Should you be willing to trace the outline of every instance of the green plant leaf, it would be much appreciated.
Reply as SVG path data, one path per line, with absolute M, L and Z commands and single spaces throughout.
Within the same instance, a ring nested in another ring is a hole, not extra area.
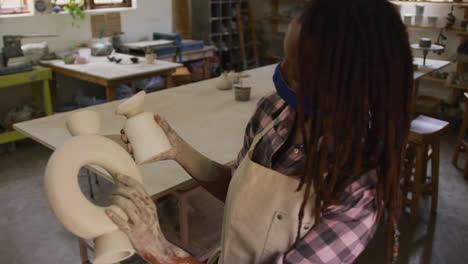
M 80 28 L 80 25 L 77 25 L 77 28 Z
M 66 6 L 64 6 L 63 9 L 63 11 L 68 11 L 70 9 Z
M 80 16 L 82 20 L 85 20 L 85 14 L 81 14 L 81 16 Z

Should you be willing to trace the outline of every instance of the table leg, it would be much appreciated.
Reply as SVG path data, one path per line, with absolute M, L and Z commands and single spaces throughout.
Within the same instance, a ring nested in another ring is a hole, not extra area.
M 107 84 L 106 88 L 105 86 L 106 92 L 106 98 L 107 102 L 110 102 L 115 100 L 116 98 L 115 89 L 116 85 L 112 84 Z
M 172 75 L 172 74 L 173 73 L 169 74 L 165 76 L 164 75 L 166 82 L 165 81 L 166 86 L 166 90 L 168 88 L 171 88 L 175 86 Z
M 50 89 L 49 82 L 50 81 L 47 80 L 43 81 L 42 93 L 42 97 L 44 105 L 44 107 L 46 115 L 52 115 L 53 113 L 53 109 L 51 95 Z
M 51 100 L 53 104 L 57 104 L 57 80 L 55 71 L 52 71 L 52 78 L 50 82 L 50 90 Z

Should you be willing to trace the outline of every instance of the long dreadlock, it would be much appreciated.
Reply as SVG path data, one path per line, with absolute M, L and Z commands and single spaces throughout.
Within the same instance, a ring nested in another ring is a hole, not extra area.
M 305 187 L 304 198 L 299 215 L 299 231 L 302 224 L 305 207 L 313 185 L 316 192 L 315 214 L 316 224 L 320 222 L 321 215 L 327 207 L 338 202 L 340 195 L 356 176 L 375 168 L 378 176 L 377 191 L 378 222 L 386 211 L 386 260 L 390 260 L 392 233 L 401 210 L 401 195 L 399 187 L 400 169 L 409 131 L 413 85 L 412 57 L 409 45 L 407 32 L 398 13 L 392 4 L 386 0 L 311 0 L 300 18 L 301 30 L 299 45 L 300 57 L 300 81 L 298 123 L 303 135 L 306 155 L 304 170 L 298 189 Z M 311 99 L 311 103 L 317 110 L 310 116 L 305 117 L 303 101 L 306 95 Z M 328 148 L 331 141 L 334 149 Z

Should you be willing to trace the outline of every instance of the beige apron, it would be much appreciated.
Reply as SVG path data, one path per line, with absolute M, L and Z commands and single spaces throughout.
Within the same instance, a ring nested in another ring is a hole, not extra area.
M 272 263 L 278 255 L 290 249 L 296 239 L 298 224 L 298 215 L 303 198 L 305 187 L 301 192 L 296 192 L 299 182 L 298 180 L 257 164 L 251 160 L 253 151 L 260 140 L 267 132 L 273 128 L 277 120 L 275 120 L 255 137 L 247 154 L 234 174 L 229 186 L 224 212 L 221 252 L 218 263 L 223 264 Z M 312 214 L 315 202 L 315 194 L 313 190 L 306 208 L 301 231 L 301 237 L 305 235 L 313 225 L 314 221 Z M 214 261 L 214 258 L 209 260 Z

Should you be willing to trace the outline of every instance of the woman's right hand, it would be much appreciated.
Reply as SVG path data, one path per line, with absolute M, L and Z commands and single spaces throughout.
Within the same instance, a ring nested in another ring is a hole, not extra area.
M 181 147 L 184 141 L 172 128 L 167 122 L 166 120 L 162 119 L 159 115 L 155 115 L 154 118 L 155 122 L 160 126 L 166 135 L 168 139 L 171 146 L 171 149 L 157 156 L 150 161 L 150 163 L 153 162 L 165 160 L 177 160 L 177 156 L 181 153 Z M 126 144 L 128 152 L 133 155 L 133 148 L 128 138 L 123 129 L 120 132 L 122 141 Z

